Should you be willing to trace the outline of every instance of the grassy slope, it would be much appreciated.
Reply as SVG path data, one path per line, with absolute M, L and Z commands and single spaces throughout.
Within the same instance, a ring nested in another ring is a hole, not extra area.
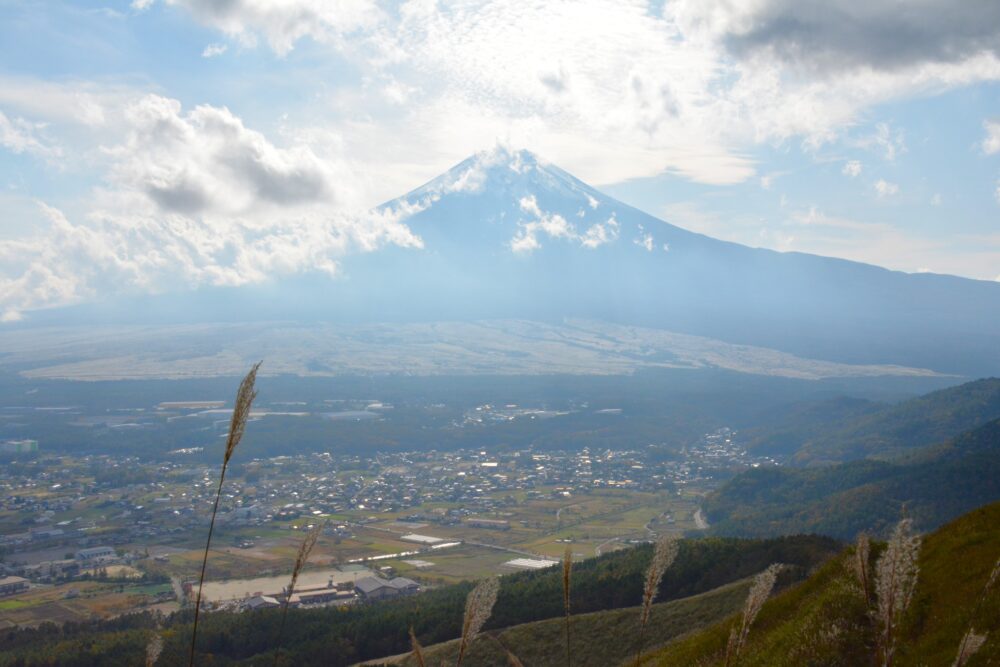
M 860 461 L 814 469 L 761 469 L 739 475 L 707 499 L 704 504 L 714 533 L 743 536 L 815 532 L 850 540 L 859 530 L 878 534 L 890 527 L 905 507 L 920 529 L 932 529 L 971 509 L 1000 498 L 1000 421 L 994 421 L 923 453 L 904 464 L 869 461 Z
M 926 537 L 920 558 L 920 573 L 915 596 L 904 623 L 898 666 L 951 665 L 960 640 L 971 620 L 979 632 L 989 632 L 989 640 L 967 666 L 995 664 L 1000 660 L 1000 592 L 994 590 L 974 619 L 970 618 L 976 601 L 1000 552 L 1000 502 L 967 514 Z M 847 554 L 826 564 L 806 582 L 773 598 L 764 606 L 751 633 L 747 651 L 739 663 L 742 667 L 796 665 L 871 665 L 872 632 L 859 594 L 846 565 Z M 720 665 L 733 618 L 648 654 L 644 665 Z
M 520 625 L 481 635 L 473 644 L 467 656 L 467 664 L 479 667 L 507 667 L 509 663 L 501 644 L 507 647 L 526 665 L 536 667 L 561 666 L 565 664 L 563 618 Z M 620 664 L 633 657 L 636 646 L 639 607 L 577 615 L 571 618 L 571 645 L 573 664 L 579 667 L 603 667 Z M 644 642 L 648 649 L 729 616 L 741 607 L 750 583 L 745 579 L 696 596 L 654 605 Z M 425 659 L 429 665 L 454 664 L 457 656 L 458 640 L 424 648 Z M 393 664 L 413 667 L 418 663 L 411 656 L 405 655 L 386 662 L 372 661 L 365 665 Z

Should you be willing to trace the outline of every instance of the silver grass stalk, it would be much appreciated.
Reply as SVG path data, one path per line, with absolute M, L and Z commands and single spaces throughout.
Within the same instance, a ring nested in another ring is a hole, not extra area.
M 189 667 L 193 667 L 203 585 L 206 573 L 207 561 L 226 472 L 231 458 L 243 435 L 253 402 L 257 395 L 254 387 L 257 372 L 262 362 L 256 362 L 242 380 L 238 390 L 226 444 L 221 472 L 214 504 L 202 563 L 196 600 L 189 659 Z
M 971 627 L 965 634 L 961 643 L 955 660 L 952 667 L 963 667 L 967 662 L 982 646 L 985 642 L 987 638 L 987 634 L 977 634 Z
M 878 648 L 883 667 L 891 667 L 895 657 L 897 628 L 902 615 L 908 607 L 914 594 L 919 570 L 918 559 L 921 544 L 920 537 L 912 534 L 912 520 L 903 518 L 896 526 L 885 550 L 876 565 L 875 581 L 876 601 L 876 616 L 880 627 Z
M 491 614 L 496 601 L 499 589 L 499 579 L 494 576 L 483 580 L 471 591 L 467 599 L 463 623 L 462 635 L 456 667 L 461 665 L 468 647 L 479 633 Z
M 871 607 L 871 576 L 869 563 L 870 555 L 870 539 L 865 533 L 858 534 L 855 550 L 853 564 L 858 581 L 867 604 Z
M 411 655 L 413 656 L 419 667 L 426 667 L 426 665 L 422 647 L 416 637 L 412 625 L 409 631 L 411 643 Z
M 638 637 L 635 664 L 639 666 L 643 647 L 643 634 L 651 613 L 651 608 L 659 589 L 664 573 L 672 564 L 676 558 L 679 547 L 679 541 L 676 537 L 669 535 L 663 535 L 656 543 L 652 559 L 647 569 L 644 585 L 642 608 L 640 616 L 640 625 Z
M 283 605 L 281 621 L 280 620 L 278 635 L 275 646 L 280 648 L 287 614 L 290 603 L 299 575 L 316 543 L 325 524 L 317 523 L 305 536 L 299 548 L 293 569 L 290 582 Z M 274 664 L 277 665 L 279 653 L 275 652 Z
M 564 551 L 563 564 L 563 594 L 565 621 L 564 626 L 566 661 L 567 667 L 571 667 L 570 621 L 571 611 L 571 600 L 570 595 L 572 564 L 572 554 L 571 549 L 568 545 Z
M 735 664 L 746 643 L 751 627 L 764 604 L 770 596 L 776 581 L 777 576 L 782 566 L 778 564 L 773 564 L 756 576 L 748 594 L 739 626 L 733 628 L 727 646 L 725 666 Z
M 162 636 L 157 632 L 146 646 L 146 667 L 154 667 L 162 652 L 163 648 L 163 641 Z

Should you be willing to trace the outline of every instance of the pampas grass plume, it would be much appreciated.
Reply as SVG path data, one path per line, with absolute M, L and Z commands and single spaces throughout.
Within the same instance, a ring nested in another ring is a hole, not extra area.
M 881 664 L 885 667 L 891 667 L 895 656 L 897 628 L 900 619 L 913 597 L 919 572 L 918 559 L 921 544 L 920 537 L 912 533 L 912 521 L 905 517 L 896 526 L 885 550 L 876 564 L 875 582 L 876 602 L 876 617 L 880 627 L 878 646 Z
M 756 576 L 746 599 L 740 625 L 732 630 L 727 645 L 725 664 L 727 666 L 735 664 L 746 643 L 751 627 L 764 604 L 772 592 L 778 574 L 782 566 L 778 564 L 773 564 Z
M 471 591 L 467 599 L 464 617 L 462 634 L 456 667 L 461 665 L 468 647 L 479 633 L 491 614 L 496 601 L 499 589 L 499 579 L 494 576 L 483 580 Z
M 154 667 L 160 656 L 164 647 L 162 636 L 157 632 L 146 646 L 146 667 Z

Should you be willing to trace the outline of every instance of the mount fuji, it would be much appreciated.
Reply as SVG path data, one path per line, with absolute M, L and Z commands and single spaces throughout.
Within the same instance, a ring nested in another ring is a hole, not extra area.
M 405 213 L 404 222 L 422 241 L 422 247 L 388 247 L 343 258 L 341 277 L 308 275 L 265 286 L 199 292 L 46 313 L 35 325 L 53 326 L 72 322 L 185 324 L 247 320 L 294 322 L 296 327 L 355 327 L 355 340 L 379 341 L 379 334 L 357 328 L 379 324 L 397 332 L 421 326 L 419 336 L 435 338 L 429 323 L 532 322 L 547 328 L 581 320 L 617 329 L 589 329 L 592 351 L 600 352 L 600 338 L 620 344 L 622 327 L 715 340 L 737 357 L 740 349 L 766 350 L 833 364 L 898 366 L 949 374 L 979 376 L 1000 373 L 1000 284 L 935 274 L 909 274 L 845 260 L 742 246 L 684 230 L 611 198 L 530 152 L 496 149 L 473 156 L 415 190 L 380 207 L 381 212 Z M 561 334 L 526 334 L 521 326 L 521 340 L 542 341 L 557 336 L 568 348 L 578 344 Z M 626 346 L 618 351 L 626 357 L 649 353 Z M 144 312 L 141 317 L 124 316 L 125 312 Z
M 662 329 L 786 351 L 808 357 L 855 364 L 898 364 L 971 375 L 1000 372 L 1000 284 L 935 274 L 909 274 L 855 262 L 800 253 L 751 248 L 684 230 L 611 198 L 529 152 L 498 149 L 473 156 L 423 186 L 382 207 L 417 210 L 405 222 L 424 242 L 423 250 L 394 249 L 365 257 L 347 269 L 353 282 L 380 287 L 363 293 L 373 300 L 372 315 L 379 311 L 409 320 L 520 318 L 546 321 L 579 318 Z M 386 261 L 407 280 L 379 286 Z

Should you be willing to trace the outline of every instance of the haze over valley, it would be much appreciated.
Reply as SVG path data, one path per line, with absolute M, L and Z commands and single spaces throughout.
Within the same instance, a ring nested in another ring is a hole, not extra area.
M 0 1 L 0 667 L 185 666 L 464 667 L 980 667 L 1000 663 L 1000 8 L 996 0 L 796 0 L 350 0 L 105 0 L 87 3 Z

